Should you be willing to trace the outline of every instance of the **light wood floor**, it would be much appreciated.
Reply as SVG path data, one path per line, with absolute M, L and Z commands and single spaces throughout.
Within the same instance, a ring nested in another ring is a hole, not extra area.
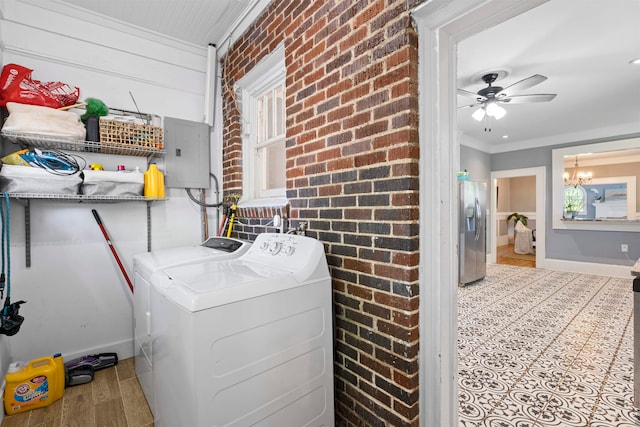
M 64 397 L 49 406 L 5 417 L 0 427 L 134 427 L 148 427 L 153 426 L 153 418 L 141 388 L 135 374 L 134 365 L 134 358 L 119 361 L 117 366 L 95 372 L 93 382 L 65 389 Z
M 496 254 L 496 264 L 505 264 L 517 266 L 535 268 L 536 266 L 535 255 L 525 255 L 515 254 L 513 250 L 515 245 L 510 244 L 508 245 L 498 246 Z

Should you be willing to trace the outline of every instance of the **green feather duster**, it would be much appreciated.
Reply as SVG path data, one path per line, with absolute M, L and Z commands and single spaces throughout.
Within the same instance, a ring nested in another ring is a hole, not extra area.
M 94 98 L 88 98 L 84 101 L 86 102 L 85 113 L 80 116 L 82 121 L 86 123 L 86 119 L 90 116 L 95 116 L 99 117 L 108 115 L 109 109 L 104 102 L 98 99 Z

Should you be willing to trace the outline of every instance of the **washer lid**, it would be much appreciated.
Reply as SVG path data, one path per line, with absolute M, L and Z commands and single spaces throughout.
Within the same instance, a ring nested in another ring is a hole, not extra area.
M 238 257 L 247 251 L 251 243 L 229 238 L 216 238 L 209 239 L 200 245 L 190 246 L 184 246 L 159 250 L 136 255 L 133 260 L 134 270 L 139 271 L 143 276 L 147 276 L 156 271 L 163 268 L 184 264 L 195 263 L 210 260 L 218 260 L 234 258 Z
M 158 272 L 153 279 L 156 286 L 166 297 L 189 311 L 194 312 L 234 302 L 248 299 L 291 288 L 299 285 L 291 271 L 239 259 L 202 263 L 172 267 Z

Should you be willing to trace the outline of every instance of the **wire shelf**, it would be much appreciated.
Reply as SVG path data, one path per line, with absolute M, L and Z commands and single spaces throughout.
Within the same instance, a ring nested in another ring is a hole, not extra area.
M 107 154 L 137 156 L 143 157 L 157 155 L 162 155 L 167 152 L 162 149 L 141 146 L 137 146 L 132 144 L 102 144 L 98 142 L 84 141 L 73 140 L 59 137 L 51 137 L 43 135 L 8 131 L 2 130 L 1 135 L 5 138 L 19 145 L 29 147 L 36 147 L 46 149 L 58 149 Z
M 60 194 L 50 194 L 28 193 L 8 193 L 9 197 L 17 199 L 35 199 L 58 200 L 86 202 L 109 202 L 132 201 L 157 201 L 168 200 L 164 197 L 127 196 L 92 195 Z

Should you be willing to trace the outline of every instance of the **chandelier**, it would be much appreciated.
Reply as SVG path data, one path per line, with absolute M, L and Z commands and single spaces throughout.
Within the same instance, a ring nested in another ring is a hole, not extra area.
M 571 179 L 568 172 L 564 172 L 563 177 L 565 186 L 573 186 L 575 189 L 577 186 L 581 186 L 590 184 L 592 180 L 592 172 L 588 171 L 588 172 L 579 171 L 578 157 L 577 155 L 575 161 L 575 165 Z

